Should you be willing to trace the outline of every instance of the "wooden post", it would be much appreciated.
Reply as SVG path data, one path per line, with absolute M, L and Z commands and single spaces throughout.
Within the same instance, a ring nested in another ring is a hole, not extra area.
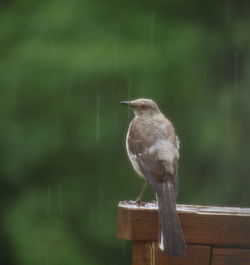
M 165 264 L 178 265 L 250 265 L 250 208 L 221 207 L 177 205 L 177 209 L 187 245 L 187 255 L 183 258 L 168 258 L 158 247 L 158 220 L 157 207 L 155 203 L 148 203 L 138 206 L 131 202 L 119 202 L 118 213 L 118 237 L 124 239 L 133 241 L 133 265 L 161 265 Z

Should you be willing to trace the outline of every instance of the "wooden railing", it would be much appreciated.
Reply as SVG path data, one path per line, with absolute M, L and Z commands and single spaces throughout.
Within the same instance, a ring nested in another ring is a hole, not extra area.
M 250 265 L 250 208 L 220 207 L 181 205 L 177 205 L 177 209 L 187 245 L 187 255 L 183 258 L 168 258 L 158 247 L 158 210 L 155 203 L 148 203 L 138 206 L 131 202 L 120 202 L 118 209 L 118 237 L 124 239 L 133 241 L 133 256 L 132 265 L 161 265 L 165 264 L 178 265 Z

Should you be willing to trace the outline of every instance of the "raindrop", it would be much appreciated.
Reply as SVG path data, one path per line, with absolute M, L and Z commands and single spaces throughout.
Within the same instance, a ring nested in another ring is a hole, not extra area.
M 116 37 L 114 38 L 113 47 L 113 66 L 115 70 L 117 68 L 118 56 L 119 51 L 118 50 L 118 42 Z
M 32 202 L 31 202 L 33 206 L 33 209 L 35 212 L 36 208 L 36 201 L 35 190 L 36 189 L 32 188 Z
M 204 71 L 203 76 L 203 85 L 200 90 L 200 96 L 202 99 L 206 98 L 207 94 L 206 96 L 207 92 L 208 76 L 207 71 Z
M 98 187 L 97 193 L 97 197 L 98 209 L 103 209 L 104 196 L 103 195 L 103 187 L 104 186 L 100 185 Z
M 47 193 L 47 214 L 49 217 L 50 213 L 50 186 L 48 186 Z
M 46 265 L 50 264 L 49 263 L 49 248 L 47 246 L 46 251 Z
M 62 185 L 60 182 L 59 187 L 59 215 L 62 216 L 63 214 L 63 204 L 62 189 Z
M 132 79 L 131 75 L 128 79 L 128 100 L 131 100 L 132 84 Z M 130 112 L 131 114 L 130 109 L 131 108 L 127 108 L 128 112 L 128 120 L 130 117 Z
M 129 76 L 128 81 L 128 100 L 132 99 L 131 98 L 132 83 L 132 78 L 133 77 Z
M 115 95 L 115 83 L 113 79 L 111 85 L 112 91 L 111 89 L 112 93 L 112 99 L 114 100 L 116 98 Z
M 153 53 L 154 52 L 155 38 L 155 12 L 153 11 L 151 11 L 150 20 L 150 53 Z
M 68 95 L 65 95 L 64 100 L 65 113 L 68 113 L 70 108 L 70 100 Z
M 100 138 L 100 92 L 98 88 L 96 98 L 96 141 L 98 142 Z
M 238 92 L 238 72 L 239 56 L 238 51 L 236 51 L 235 55 L 235 59 L 234 74 L 234 90 L 237 95 Z

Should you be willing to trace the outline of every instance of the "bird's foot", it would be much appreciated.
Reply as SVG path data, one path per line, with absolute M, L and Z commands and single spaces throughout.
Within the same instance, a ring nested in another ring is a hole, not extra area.
M 135 200 L 135 204 L 138 205 L 141 203 L 141 200 L 142 199 L 138 198 Z
M 145 204 L 145 202 L 142 202 L 140 198 L 138 198 L 135 200 L 135 204 L 138 206 L 144 206 Z

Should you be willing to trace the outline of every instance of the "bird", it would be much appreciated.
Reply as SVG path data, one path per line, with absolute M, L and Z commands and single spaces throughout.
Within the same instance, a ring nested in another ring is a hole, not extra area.
M 126 148 L 130 162 L 137 174 L 145 180 L 143 187 L 136 200 L 136 204 L 140 202 L 148 183 L 156 194 L 156 198 L 158 205 L 159 235 L 159 247 L 168 257 L 182 257 L 186 255 L 186 246 L 182 230 L 176 210 L 176 200 L 178 193 L 178 174 L 177 174 L 179 154 L 179 147 L 180 143 L 178 137 L 172 124 L 160 110 L 156 103 L 152 99 L 141 98 L 129 101 L 122 101 L 119 103 L 132 109 L 135 115 L 129 126 L 126 138 Z

